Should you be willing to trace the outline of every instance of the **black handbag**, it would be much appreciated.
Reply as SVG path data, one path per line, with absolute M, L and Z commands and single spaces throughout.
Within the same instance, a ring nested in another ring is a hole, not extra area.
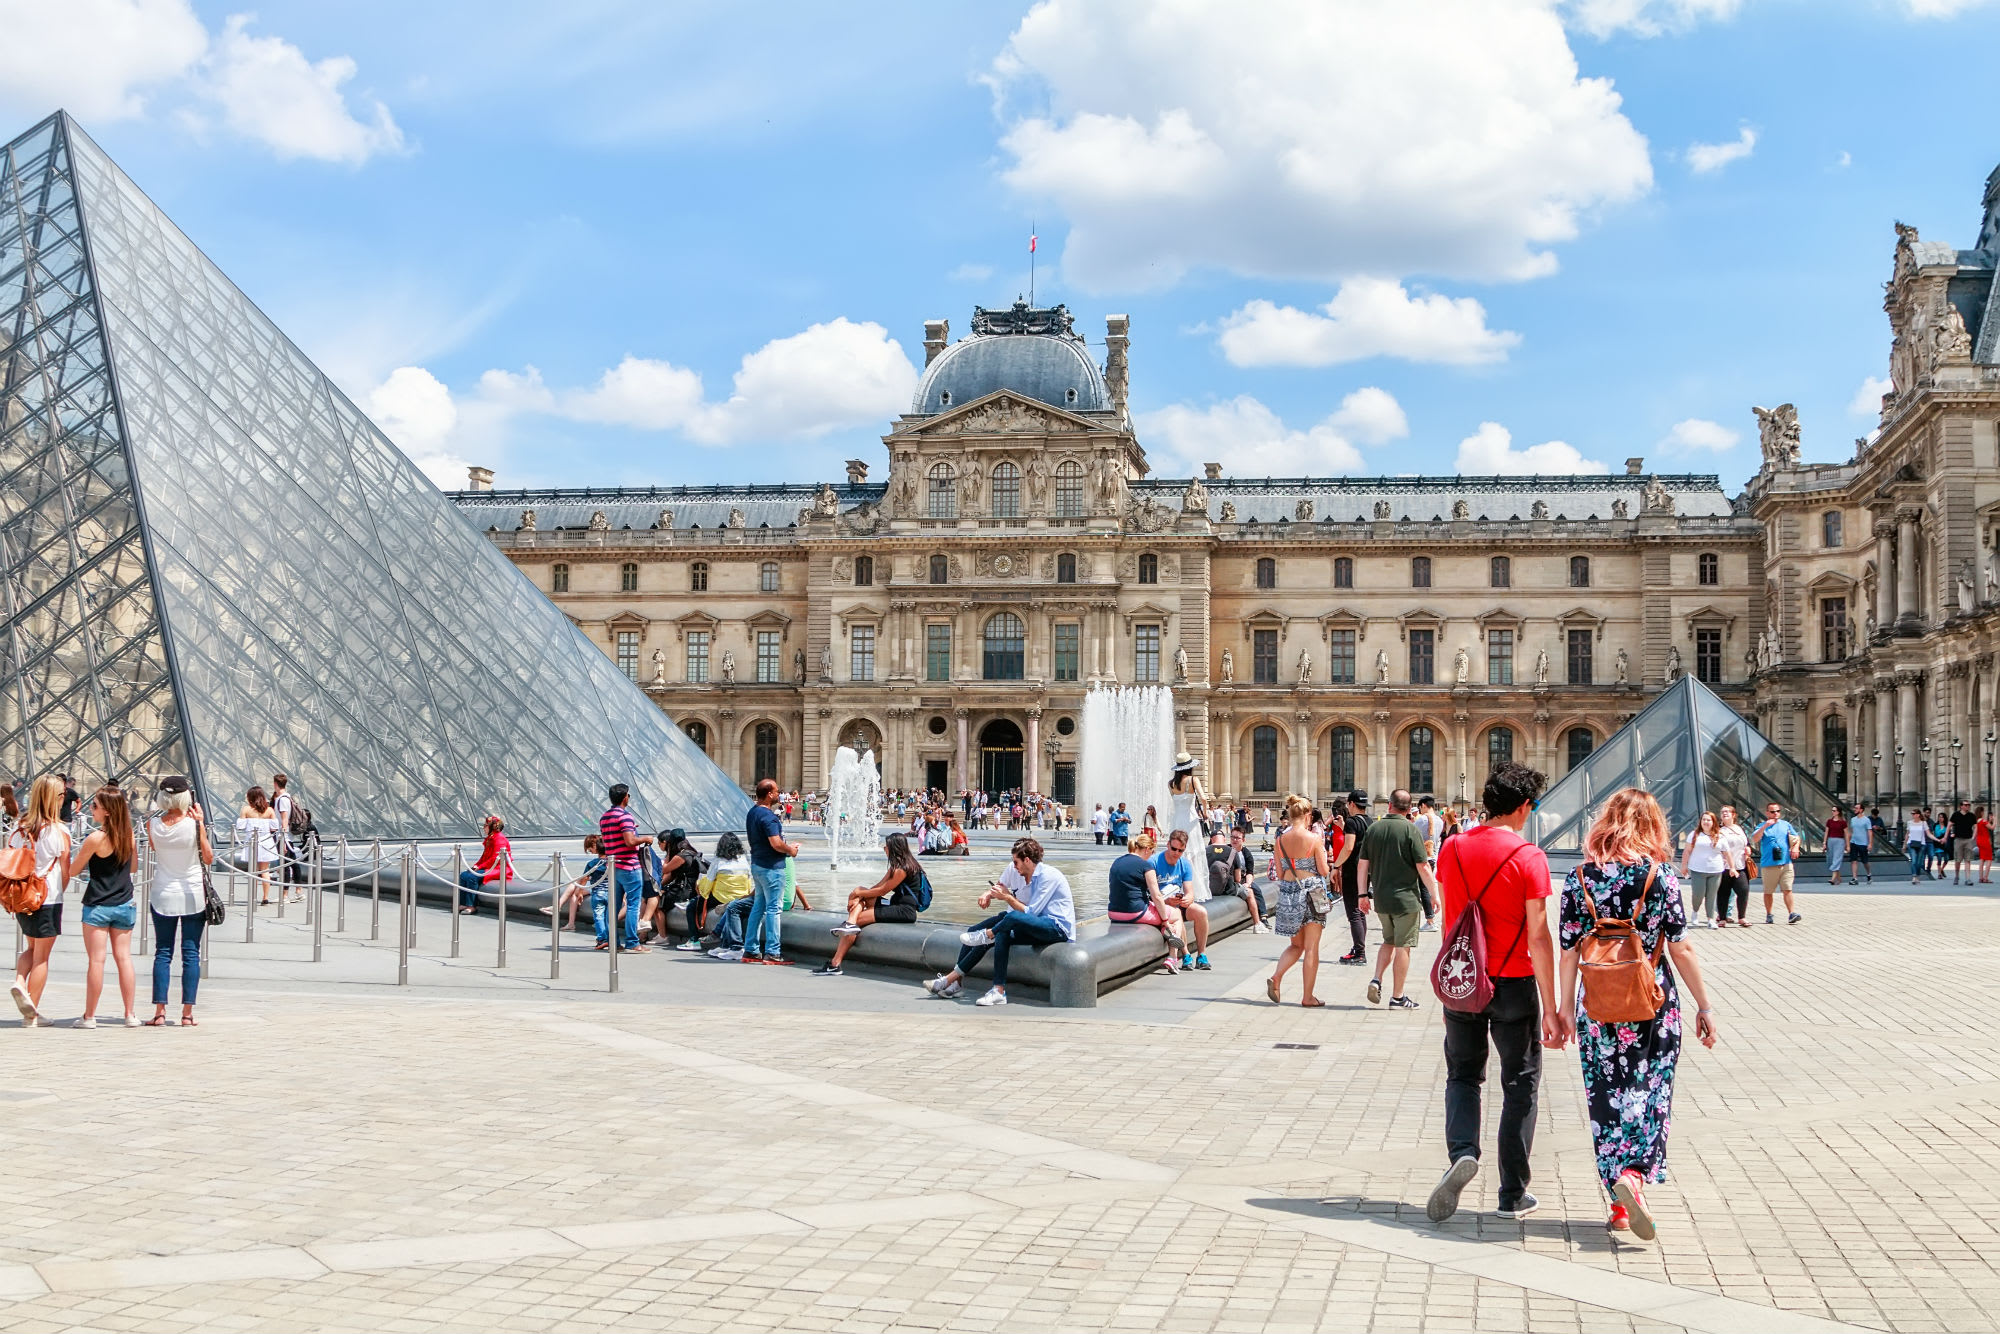
M 204 864 L 201 869 L 204 891 L 204 918 L 207 925 L 213 927 L 223 925 L 226 915 L 225 904 L 213 886 L 209 868 Z

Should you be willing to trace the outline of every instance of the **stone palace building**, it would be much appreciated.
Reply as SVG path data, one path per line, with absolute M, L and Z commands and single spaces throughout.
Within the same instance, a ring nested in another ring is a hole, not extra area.
M 1082 695 L 1100 682 L 1170 685 L 1182 747 L 1201 757 L 1210 793 L 1245 800 L 1403 786 L 1454 801 L 1474 799 L 1491 763 L 1514 757 L 1561 776 L 1682 672 L 1706 682 L 1838 792 L 1885 799 L 1990 786 L 2000 617 L 2000 317 L 1985 319 L 1996 271 L 1996 184 L 1989 182 L 1978 246 L 1962 252 L 1900 231 L 1888 301 L 1893 346 L 1882 433 L 1844 465 L 1800 465 L 1797 417 L 1789 406 L 1758 411 L 1765 465 L 1742 496 L 1729 497 L 1714 476 L 1652 473 L 1635 457 L 1619 475 L 1239 478 L 1213 462 L 1196 478 L 1154 476 L 1127 409 L 1129 320 L 1109 315 L 1100 366 L 1063 307 L 975 311 L 969 336 L 952 342 L 945 320 L 925 324 L 926 365 L 912 405 L 884 435 L 887 480 L 856 459 L 839 483 L 499 491 L 482 468 L 453 500 L 716 760 L 745 786 L 768 774 L 786 786 L 821 786 L 837 745 L 874 748 L 890 786 L 1026 788 L 1073 800 Z

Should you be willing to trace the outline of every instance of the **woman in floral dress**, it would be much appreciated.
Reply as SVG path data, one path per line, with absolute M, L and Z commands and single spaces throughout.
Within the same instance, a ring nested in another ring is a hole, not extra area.
M 1645 791 L 1628 787 L 1612 795 L 1585 839 L 1583 864 L 1568 874 L 1561 903 L 1561 975 L 1556 1046 L 1574 1036 L 1578 1043 L 1599 1173 L 1613 1201 L 1608 1227 L 1650 1241 L 1657 1232 L 1643 1193 L 1643 1185 L 1664 1180 L 1674 1076 L 1684 1027 L 1675 974 L 1679 972 L 1696 1002 L 1696 1035 L 1710 1048 L 1719 1036 L 1693 944 L 1685 939 L 1688 919 L 1672 863 L 1669 829 L 1657 801 Z M 1667 943 L 1656 976 L 1665 998 L 1655 1019 L 1637 1023 L 1597 1023 L 1584 1010 L 1579 978 L 1579 943 L 1593 923 L 1586 896 L 1600 918 L 1633 921 L 1650 955 L 1664 934 Z

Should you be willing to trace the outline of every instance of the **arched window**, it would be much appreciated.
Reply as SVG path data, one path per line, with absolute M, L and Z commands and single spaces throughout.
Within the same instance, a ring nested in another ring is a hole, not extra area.
M 625 562 L 620 565 L 620 592 L 634 592 L 638 590 L 638 565 L 633 562 Z
M 1587 556 L 1578 555 L 1570 557 L 1569 568 L 1569 586 L 1575 588 L 1588 588 L 1590 584 L 1590 561 Z
M 956 518 L 958 513 L 956 478 L 955 471 L 950 463 L 941 461 L 932 465 L 928 472 L 928 514 L 930 518 L 949 519 Z
M 1505 556 L 1494 556 L 1490 562 L 1490 586 L 1494 588 L 1507 588 L 1511 586 L 1511 559 Z
M 872 557 L 864 555 L 856 558 L 854 569 L 854 586 L 859 587 L 865 587 L 872 586 L 874 569 Z
M 1843 516 L 1840 510 L 1828 510 L 1822 516 L 1822 529 L 1823 545 L 1828 548 L 1838 548 L 1844 545 Z
M 691 592 L 704 592 L 708 590 L 709 584 L 709 567 L 707 562 L 692 562 L 689 568 L 689 587 Z
M 1350 589 L 1354 586 L 1353 581 L 1353 563 L 1351 558 L 1345 557 L 1337 557 L 1334 561 L 1333 571 L 1334 577 L 1333 581 L 1336 588 L 1345 588 Z
M 1822 726 L 1822 763 L 1827 787 L 1836 794 L 1846 793 L 1848 789 L 1848 734 L 1846 721 L 1842 715 L 1836 713 L 1825 716 Z
M 1594 735 L 1588 727 L 1578 727 L 1569 730 L 1565 735 L 1565 744 L 1568 769 L 1574 769 L 1588 759 L 1595 747 Z
M 1416 588 L 1428 588 L 1432 586 L 1432 564 L 1429 556 L 1416 556 L 1411 559 L 1411 587 Z
M 686 721 L 681 724 L 681 729 L 704 754 L 708 752 L 709 736 L 706 724 L 699 721 Z
M 1056 581 L 1060 583 L 1075 583 L 1077 579 L 1077 561 L 1074 553 L 1059 553 L 1056 558 Z
M 1514 753 L 1515 733 L 1509 728 L 1504 726 L 1491 728 L 1487 734 L 1488 772 L 1513 761 Z
M 1698 555 L 1698 584 L 1705 586 L 1713 586 L 1719 584 L 1719 557 L 1714 553 L 1705 552 Z
M 989 618 L 985 625 L 983 636 L 983 679 L 998 681 L 1021 680 L 1025 674 L 1025 629 L 1022 620 L 1012 612 L 1000 612 Z
M 779 742 L 779 732 L 776 724 L 765 722 L 756 725 L 754 733 L 753 780 L 759 782 L 767 778 L 778 780 Z
M 1275 793 L 1278 788 L 1278 735 L 1276 727 L 1261 724 L 1252 731 L 1252 790 L 1261 793 Z
M 928 579 L 931 584 L 946 584 L 948 580 L 949 562 L 945 555 L 939 554 L 930 556 L 928 564 Z
M 780 568 L 776 561 L 765 561 L 760 564 L 760 591 L 767 593 L 779 592 L 780 587 Z
M 1079 518 L 1083 516 L 1083 492 L 1084 470 L 1080 463 L 1070 460 L 1058 464 L 1054 472 L 1054 516 L 1060 518 Z
M 1017 465 L 1003 461 L 993 468 L 991 476 L 992 494 L 990 515 L 997 518 L 1021 518 L 1021 473 Z
M 557 563 L 551 566 L 551 591 L 555 593 L 567 593 L 570 588 L 570 566 L 566 563 Z
M 1257 559 L 1255 575 L 1256 586 L 1260 589 L 1274 589 L 1276 585 L 1276 564 L 1273 558 L 1266 557 Z
M 1407 789 L 1414 796 L 1431 792 L 1434 786 L 1434 760 L 1435 744 L 1433 732 L 1427 727 L 1420 726 L 1411 729 L 1408 738 L 1408 768 Z
M 1336 792 L 1351 791 L 1355 786 L 1356 734 L 1352 727 L 1340 726 L 1330 732 L 1330 760 L 1328 786 Z
M 1150 552 L 1139 556 L 1137 562 L 1137 581 L 1141 584 L 1158 584 L 1158 557 Z

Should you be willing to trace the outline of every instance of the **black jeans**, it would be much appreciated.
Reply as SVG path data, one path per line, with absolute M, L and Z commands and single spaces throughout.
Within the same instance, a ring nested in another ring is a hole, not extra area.
M 1494 978 L 1494 996 L 1484 1011 L 1474 1014 L 1444 1010 L 1446 1064 L 1445 1113 L 1449 1160 L 1480 1156 L 1481 1088 L 1485 1080 L 1489 1039 L 1500 1055 L 1503 1104 L 1497 1134 L 1500 1175 L 1498 1202 L 1502 1209 L 1516 1205 L 1531 1180 L 1530 1157 L 1537 1118 L 1541 1061 L 1539 995 L 1534 977 Z
M 1360 908 L 1358 880 L 1353 884 L 1342 884 L 1342 902 L 1352 939 L 1352 952 L 1357 955 L 1365 954 L 1367 934 L 1367 916 Z

